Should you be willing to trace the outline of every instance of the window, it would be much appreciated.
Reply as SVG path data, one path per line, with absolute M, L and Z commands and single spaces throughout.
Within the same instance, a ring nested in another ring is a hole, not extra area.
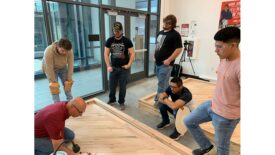
M 94 40 L 89 39 L 91 35 L 96 36 L 93 38 L 99 38 L 100 31 L 99 14 L 99 9 L 95 7 L 89 7 L 80 5 L 76 5 L 67 3 L 61 3 L 57 2 L 47 1 L 48 10 L 49 10 L 48 18 L 51 32 L 51 36 L 54 42 L 62 37 L 68 38 L 71 42 L 73 46 L 74 58 L 74 72 L 73 77 L 74 83 L 72 89 L 72 96 L 84 96 L 94 94 L 103 90 L 102 64 L 101 43 L 99 39 Z M 53 103 L 49 88 L 49 81 L 45 78 L 35 79 L 35 110 L 38 110 L 49 104 Z M 58 79 L 60 86 L 60 100 L 64 101 L 66 99 L 62 84 L 60 79 Z M 46 46 L 41 47 L 42 53 L 43 53 L 48 44 L 45 44 Z M 39 64 L 41 69 L 42 62 L 40 60 Z
M 148 0 L 127 0 L 127 4 L 125 1 L 126 0 L 102 0 L 102 4 L 106 5 L 110 5 L 114 6 L 127 8 L 140 10 L 144 11 L 148 11 Z
M 155 73 L 154 70 L 155 64 L 154 59 L 155 47 L 156 43 L 157 27 L 158 26 L 157 21 L 158 23 L 157 16 L 155 15 L 151 15 L 150 24 L 150 28 L 149 33 L 150 31 L 149 47 L 149 64 L 148 68 L 149 72 L 149 75 L 153 75 Z
M 42 5 L 42 1 L 40 0 L 35 0 L 34 6 L 35 4 L 34 15 L 35 20 L 34 40 L 34 55 L 35 59 L 34 63 L 34 68 L 35 74 L 40 74 L 42 73 L 41 68 L 41 60 L 43 56 L 44 50 L 47 46 L 48 45 L 46 32 L 44 18 Z
M 157 13 L 158 11 L 158 0 L 151 0 L 151 12 L 153 13 Z

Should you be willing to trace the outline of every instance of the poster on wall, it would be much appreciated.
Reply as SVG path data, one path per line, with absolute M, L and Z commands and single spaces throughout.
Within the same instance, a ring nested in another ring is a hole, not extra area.
M 194 50 L 193 52 L 194 45 L 194 41 L 189 41 L 189 43 L 187 51 L 187 56 L 189 57 L 193 57 L 193 54 Z
M 221 10 L 220 15 L 219 25 L 219 29 L 224 28 L 230 26 L 235 26 L 240 28 L 240 0 L 237 0 L 233 1 L 228 1 L 222 2 Z
M 181 36 L 184 37 L 188 37 L 189 31 L 189 24 L 182 24 L 181 27 Z

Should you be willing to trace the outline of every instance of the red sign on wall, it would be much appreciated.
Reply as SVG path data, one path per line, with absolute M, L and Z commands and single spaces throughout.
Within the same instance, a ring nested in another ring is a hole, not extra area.
M 182 24 L 181 27 L 181 35 L 184 37 L 188 37 L 189 31 L 189 24 Z
M 221 11 L 220 13 L 219 28 L 222 28 L 230 26 L 235 26 L 240 27 L 240 0 L 236 0 L 234 1 L 230 1 L 222 2 Z

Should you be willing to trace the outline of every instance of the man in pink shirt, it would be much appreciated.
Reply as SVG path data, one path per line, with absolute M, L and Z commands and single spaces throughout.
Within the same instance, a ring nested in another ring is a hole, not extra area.
M 217 82 L 214 94 L 213 99 L 203 103 L 197 108 L 188 115 L 184 120 L 184 122 L 189 131 L 192 135 L 196 142 L 199 144 L 200 148 L 193 150 L 193 155 L 201 155 L 205 154 L 211 150 L 214 147 L 206 137 L 199 126 L 199 124 L 206 122 L 212 121 L 215 131 L 215 143 L 217 150 L 216 155 L 229 155 L 229 151 L 230 139 L 234 130 L 236 126 L 240 120 L 240 51 L 239 47 L 240 39 L 240 29 L 236 27 L 227 27 L 220 30 L 216 33 L 214 37 L 215 41 L 215 51 L 221 60 L 219 66 L 217 70 Z

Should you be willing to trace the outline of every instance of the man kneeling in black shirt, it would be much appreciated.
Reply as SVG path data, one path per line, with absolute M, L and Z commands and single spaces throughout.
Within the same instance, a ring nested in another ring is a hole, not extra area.
M 162 122 L 159 124 L 157 126 L 158 129 L 161 129 L 170 125 L 170 121 L 169 119 L 168 112 L 169 112 L 174 115 L 175 118 L 178 110 L 178 109 L 182 107 L 190 101 L 192 100 L 192 96 L 191 92 L 187 88 L 183 86 L 183 83 L 181 79 L 182 78 L 176 77 L 172 79 L 171 78 L 170 85 L 166 90 L 166 91 L 160 94 L 159 97 L 159 102 L 161 103 L 159 107 L 160 112 L 162 117 Z M 174 131 L 169 137 L 175 140 L 178 140 L 181 136 L 181 134 L 175 128 Z M 167 98 L 170 97 L 171 97 L 172 101 L 169 99 Z

